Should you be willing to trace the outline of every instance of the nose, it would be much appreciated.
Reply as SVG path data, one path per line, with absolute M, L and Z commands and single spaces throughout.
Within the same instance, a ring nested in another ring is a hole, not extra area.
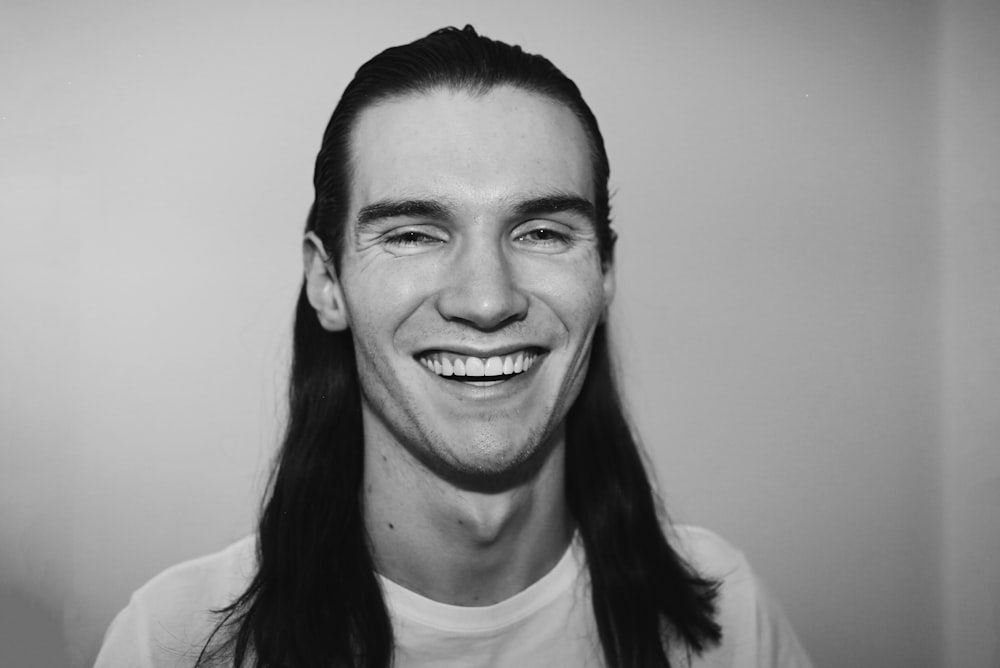
M 525 317 L 528 307 L 528 298 L 520 283 L 518 273 L 505 253 L 501 243 L 478 239 L 457 250 L 451 262 L 444 269 L 444 287 L 438 294 L 437 309 L 446 320 L 463 323 L 485 331 L 495 330 Z

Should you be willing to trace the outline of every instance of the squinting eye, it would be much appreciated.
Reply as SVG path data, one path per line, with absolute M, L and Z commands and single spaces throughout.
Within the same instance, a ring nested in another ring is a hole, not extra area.
M 385 245 L 401 247 L 412 247 L 424 245 L 441 243 L 441 240 L 421 232 L 408 230 L 386 236 L 384 241 Z
M 518 238 L 535 244 L 547 246 L 564 243 L 568 241 L 567 235 L 548 228 L 537 228 L 519 236 Z

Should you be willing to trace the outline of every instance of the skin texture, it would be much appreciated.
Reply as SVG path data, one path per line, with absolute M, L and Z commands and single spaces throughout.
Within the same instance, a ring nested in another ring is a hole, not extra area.
M 549 98 L 505 86 L 480 95 L 446 89 L 389 100 L 362 112 L 352 134 L 353 176 L 344 256 L 336 270 L 311 238 L 305 248 L 308 295 L 324 328 L 350 329 L 355 342 L 365 429 L 365 516 L 380 572 L 431 599 L 478 606 L 504 599 L 536 581 L 559 559 L 573 533 L 563 494 L 564 419 L 585 377 L 593 332 L 611 300 L 614 278 L 600 263 L 594 222 L 587 210 L 594 202 L 588 144 L 582 127 L 570 111 Z M 484 358 L 527 349 L 540 354 L 530 371 L 487 386 L 437 376 L 418 361 L 422 354 L 441 350 Z

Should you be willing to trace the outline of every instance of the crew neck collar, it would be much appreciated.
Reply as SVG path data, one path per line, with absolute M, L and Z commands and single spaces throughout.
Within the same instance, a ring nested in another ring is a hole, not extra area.
M 433 600 L 415 592 L 379 574 L 388 605 L 393 615 L 439 630 L 458 633 L 470 633 L 498 631 L 520 622 L 556 599 L 576 582 L 585 563 L 582 543 L 576 531 L 563 555 L 553 568 L 538 580 L 520 592 L 498 603 L 486 606 L 463 606 L 447 604 Z

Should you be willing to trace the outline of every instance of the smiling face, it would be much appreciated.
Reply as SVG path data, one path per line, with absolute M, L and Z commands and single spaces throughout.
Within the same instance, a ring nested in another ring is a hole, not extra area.
M 546 97 L 507 86 L 480 95 L 444 89 L 392 99 L 362 111 L 351 136 L 353 178 L 338 285 L 314 272 L 309 275 L 310 295 L 324 325 L 334 330 L 340 322 L 352 331 L 361 386 L 366 448 L 374 441 L 403 449 L 420 463 L 445 478 L 473 481 L 511 474 L 549 446 L 561 445 L 565 417 L 586 375 L 592 336 L 612 295 L 611 273 L 602 269 L 593 214 L 594 197 L 588 138 L 570 110 Z

